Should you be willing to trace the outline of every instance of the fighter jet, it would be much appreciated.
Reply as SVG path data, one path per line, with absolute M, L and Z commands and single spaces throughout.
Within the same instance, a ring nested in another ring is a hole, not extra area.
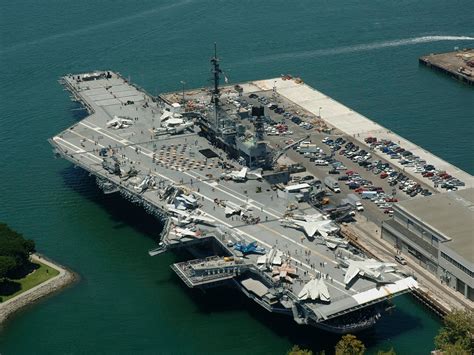
M 342 238 L 328 235 L 320 230 L 321 237 L 324 243 L 327 247 L 331 249 L 335 249 L 338 247 L 343 247 L 343 248 L 347 247 L 348 243 L 348 241 Z
M 268 268 L 269 268 L 274 265 L 278 265 L 278 266 L 282 265 L 282 260 L 283 252 L 275 248 L 272 248 L 269 252 L 257 258 L 257 265 L 262 265 Z
M 284 262 L 281 266 L 277 266 L 273 267 L 272 273 L 273 279 L 274 281 L 283 280 L 288 282 L 293 283 L 293 278 L 297 276 L 296 272 L 297 272 L 295 268 L 291 267 L 289 264 L 285 263 Z
M 114 116 L 114 118 L 106 123 L 107 127 L 108 128 L 112 128 L 116 129 L 127 128 L 133 125 L 133 120 L 130 119 L 117 116 Z
M 188 237 L 195 238 L 199 238 L 201 235 L 201 231 L 197 230 L 198 229 L 194 230 L 190 228 L 185 228 L 175 227 L 173 230 L 173 231 L 179 239 L 180 238 Z
M 253 180 L 262 179 L 261 169 L 251 170 L 250 171 L 248 167 L 244 167 L 239 171 L 232 171 L 229 173 L 225 173 L 221 175 L 225 179 L 230 179 L 236 182 L 244 182 L 248 180 Z
M 174 203 L 176 207 L 176 208 L 184 210 L 197 208 L 198 204 L 197 199 L 191 194 L 189 195 L 183 194 L 180 195 L 175 197 Z
M 138 185 L 134 186 L 134 189 L 140 193 L 146 192 L 145 191 L 149 188 L 155 186 L 155 180 L 153 176 L 149 175 L 147 175 Z
M 247 244 L 244 242 L 238 242 L 234 245 L 234 249 L 240 251 L 243 255 L 252 254 L 264 254 L 266 253 L 266 249 L 257 245 L 257 241 L 256 243 L 255 241 Z
M 380 262 L 374 259 L 361 260 L 363 261 L 351 260 L 344 261 L 342 265 L 347 267 L 346 273 L 344 278 L 344 282 L 347 286 L 355 277 L 360 276 L 370 279 L 377 282 L 377 283 L 384 282 L 383 274 L 393 272 L 396 270 L 396 264 L 392 263 L 388 263 Z
M 305 284 L 303 288 L 298 295 L 298 299 L 303 300 L 311 299 L 312 300 L 320 299 L 321 301 L 330 302 L 330 295 L 326 285 L 322 279 L 312 279 L 307 283 Z
M 235 214 L 239 214 L 247 212 L 251 210 L 251 208 L 245 205 L 241 206 L 237 204 L 230 201 L 223 201 L 219 202 L 225 207 L 225 215 L 227 216 L 231 216 Z
M 173 206 L 175 205 L 168 205 L 167 207 L 168 211 L 173 215 L 172 220 L 176 225 L 183 226 L 193 223 L 196 223 L 210 225 L 214 225 L 215 220 L 211 218 L 197 212 L 188 212 L 185 210 L 178 209 Z
M 298 216 L 294 216 L 291 218 L 285 218 L 280 221 L 281 224 L 286 227 L 289 227 L 301 230 L 309 237 L 314 237 L 317 232 L 322 236 L 326 236 L 330 233 L 337 232 L 339 229 L 332 220 L 324 219 L 322 215 L 310 215 L 306 216 L 300 215 Z

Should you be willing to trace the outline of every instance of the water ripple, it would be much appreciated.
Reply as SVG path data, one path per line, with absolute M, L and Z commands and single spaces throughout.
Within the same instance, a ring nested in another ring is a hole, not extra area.
M 140 12 L 131 15 L 118 18 L 108 21 L 78 29 L 71 31 L 64 32 L 44 37 L 36 40 L 19 43 L 9 47 L 0 50 L 0 54 L 3 54 L 26 48 L 30 46 L 52 41 L 63 38 L 87 33 L 126 22 L 151 15 L 158 12 L 189 4 L 194 0 L 186 0 L 184 1 L 178 2 L 167 5 L 157 7 Z

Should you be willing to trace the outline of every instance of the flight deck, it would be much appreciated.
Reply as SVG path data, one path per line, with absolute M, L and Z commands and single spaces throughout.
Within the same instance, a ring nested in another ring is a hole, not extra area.
M 255 130 L 248 123 L 238 140 L 246 160 L 225 147 L 226 130 L 222 141 L 209 136 L 209 122 L 200 126 L 201 113 L 211 122 L 213 115 L 209 92 L 202 90 L 187 93 L 184 103 L 176 93 L 153 98 L 114 72 L 95 72 L 87 74 L 65 76 L 61 80 L 71 93 L 73 100 L 80 102 L 88 110 L 89 115 L 50 140 L 57 154 L 95 175 L 98 183 L 105 193 L 118 192 L 133 202 L 143 205 L 145 209 L 165 222 L 158 247 L 149 254 L 156 255 L 173 248 L 185 248 L 196 252 L 196 259 L 174 264 L 172 268 L 189 287 L 208 287 L 230 282 L 241 289 L 245 294 L 269 310 L 290 315 L 300 324 L 311 324 L 333 332 L 347 332 L 370 327 L 378 318 L 386 300 L 417 287 L 415 280 L 399 271 L 395 266 L 369 259 L 337 234 L 338 225 L 310 203 L 293 199 L 290 180 L 291 166 L 272 167 L 282 154 L 279 149 L 285 145 L 266 142 L 266 151 L 252 138 L 259 129 L 257 122 Z M 276 95 L 275 88 L 268 89 L 263 81 L 224 88 L 219 94 L 220 104 L 226 113 L 232 110 L 225 107 L 248 93 L 268 91 L 269 97 Z M 202 256 L 196 251 L 207 245 L 216 255 Z M 257 159 L 265 165 L 265 169 L 250 170 Z M 242 123 L 245 115 L 237 117 Z

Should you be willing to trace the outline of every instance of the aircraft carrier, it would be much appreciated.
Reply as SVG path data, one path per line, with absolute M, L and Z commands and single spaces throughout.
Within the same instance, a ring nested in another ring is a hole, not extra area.
M 211 60 L 213 87 L 152 96 L 116 72 L 104 71 L 66 75 L 60 80 L 70 93 L 73 100 L 78 102 L 88 111 L 89 115 L 49 140 L 55 153 L 96 176 L 98 185 L 106 193 L 118 193 L 157 217 L 164 223 L 157 247 L 148 253 L 155 255 L 177 248 L 189 249 L 194 259 L 172 264 L 171 268 L 189 288 L 203 288 L 224 285 L 235 286 L 266 310 L 291 316 L 299 324 L 307 324 L 338 333 L 355 332 L 372 326 L 390 305 L 391 298 L 417 288 L 417 282 L 397 269 L 396 265 L 372 260 L 339 235 L 339 222 L 352 214 L 353 210 L 342 208 L 338 215 L 329 215 L 316 207 L 313 201 L 325 190 L 320 182 L 292 182 L 291 177 L 302 170 L 300 164 L 286 161 L 286 152 L 305 141 L 308 135 L 270 137 L 269 131 L 265 129 L 270 113 L 268 105 L 262 107 L 256 97 L 282 102 L 285 107 L 304 112 L 289 96 L 281 97 L 277 88 L 289 81 L 298 86 L 300 79 L 288 78 L 221 86 L 222 70 L 216 53 Z M 320 120 L 320 129 L 324 129 L 324 122 Z

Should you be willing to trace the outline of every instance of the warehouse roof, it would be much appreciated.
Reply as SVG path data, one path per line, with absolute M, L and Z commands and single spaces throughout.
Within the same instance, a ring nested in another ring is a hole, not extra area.
M 447 246 L 470 262 L 474 262 L 474 191 L 474 187 L 462 190 L 432 195 L 428 197 L 417 198 L 397 203 L 399 208 L 410 214 L 442 235 L 449 239 Z

